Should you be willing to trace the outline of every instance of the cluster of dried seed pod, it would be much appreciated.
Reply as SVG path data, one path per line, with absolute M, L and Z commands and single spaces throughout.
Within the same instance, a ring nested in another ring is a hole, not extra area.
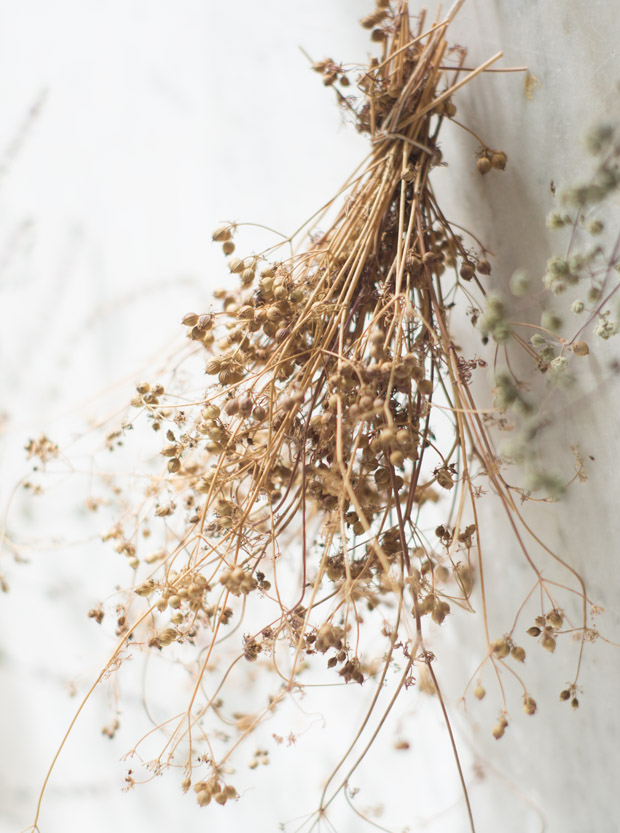
M 487 174 L 492 170 L 497 170 L 501 171 L 505 170 L 507 162 L 507 156 L 505 152 L 501 151 L 494 151 L 488 148 L 483 148 L 477 155 L 476 167 L 479 173 L 483 175 Z
M 169 764 L 189 734 L 192 745 L 199 726 L 210 752 L 187 762 L 186 792 L 192 784 L 200 806 L 236 799 L 237 791 L 221 780 L 230 756 L 283 699 L 303 687 L 298 674 L 313 663 L 334 682 L 361 686 L 376 678 L 380 687 L 399 656 L 398 692 L 413 684 L 441 696 L 425 639 L 458 607 L 472 610 L 479 533 L 475 510 L 481 470 L 508 511 L 518 513 L 509 487 L 502 478 L 483 417 L 477 408 L 470 387 L 474 370 L 487 364 L 476 356 L 467 359 L 451 334 L 450 315 L 454 290 L 481 291 L 491 268 L 483 247 L 469 242 L 448 223 L 436 201 L 428 177 L 441 160 L 438 141 L 442 120 L 455 114 L 453 76 L 444 67 L 446 28 L 452 17 L 428 29 L 422 16 L 413 30 L 407 4 L 380 0 L 362 23 L 382 52 L 357 79 L 360 96 L 345 101 L 360 131 L 373 139 L 369 164 L 354 181 L 328 229 L 308 238 L 301 250 L 287 243 L 243 258 L 236 255 L 237 224 L 221 224 L 211 236 L 221 246 L 229 273 L 225 287 L 215 292 L 218 311 L 188 312 L 183 319 L 192 360 L 200 363 L 205 375 L 188 382 L 176 366 L 167 385 L 139 383 L 131 405 L 148 416 L 154 430 L 167 429 L 161 449 L 162 469 L 149 485 L 138 516 L 161 524 L 162 549 L 142 558 L 137 535 L 119 524 L 108 536 L 138 572 L 132 602 L 146 605 L 138 620 L 148 631 L 144 643 L 160 652 L 196 648 L 196 690 L 187 711 L 167 727 Z M 242 721 L 227 713 L 228 675 L 245 661 L 276 680 L 265 710 Z M 508 656 L 523 664 L 526 652 L 507 635 L 488 645 L 488 658 L 498 669 Z M 529 630 L 551 651 L 563 616 L 555 609 Z M 327 86 L 351 83 L 342 66 L 328 59 L 313 65 Z M 506 153 L 483 148 L 476 165 L 481 173 L 506 168 Z M 501 344 L 507 319 L 499 301 L 486 318 L 487 332 Z M 498 392 L 498 409 L 519 399 L 509 378 Z M 199 703 L 207 670 L 219 679 Z M 504 711 L 492 733 L 501 738 L 509 722 Z M 527 694 L 522 703 L 527 714 L 536 712 L 536 702 Z M 267 762 L 267 751 L 257 751 L 249 768 Z M 289 666 L 285 675 L 279 658 L 284 646 Z M 450 429 L 436 433 L 437 415 Z M 473 693 L 480 700 L 486 692 L 479 681 Z M 212 749 L 211 732 L 217 734 L 218 750 Z M 290 578 L 278 581 L 287 566 Z
M 541 616 L 536 617 L 535 624 L 527 630 L 528 635 L 536 638 L 540 637 L 540 644 L 546 650 L 552 653 L 555 651 L 557 640 L 557 633 L 564 623 L 564 616 L 561 610 L 554 608 L 546 614 Z
M 446 76 L 438 67 L 445 48 L 445 26 L 411 32 L 407 7 L 382 2 L 361 22 L 385 53 L 357 79 L 362 96 L 347 103 L 355 110 L 359 130 L 373 135 L 372 159 L 329 229 L 295 257 L 283 250 L 241 257 L 236 250 L 237 224 L 221 224 L 211 235 L 227 257 L 228 285 L 214 293 L 221 310 L 188 313 L 181 319 L 189 340 L 204 357 L 205 393 L 196 404 L 179 408 L 171 397 L 162 405 L 163 387 L 140 383 L 132 406 L 145 410 L 156 427 L 167 424 L 161 452 L 167 470 L 153 504 L 153 515 L 166 521 L 171 532 L 152 576 L 136 586 L 136 595 L 151 605 L 155 622 L 147 644 L 158 649 L 224 637 L 226 625 L 264 607 L 270 624 L 243 636 L 239 654 L 252 663 L 286 640 L 297 658 L 293 667 L 323 654 L 342 682 L 363 684 L 374 667 L 364 652 L 364 618 L 381 620 L 382 604 L 396 604 L 399 621 L 416 635 L 405 656 L 426 656 L 421 621 L 443 624 L 455 603 L 467 606 L 474 582 L 470 559 L 477 528 L 449 515 L 434 547 L 421 536 L 420 508 L 466 485 L 457 457 L 465 451 L 463 434 L 443 452 L 438 448 L 431 423 L 438 389 L 448 409 L 459 405 L 477 362 L 467 364 L 451 345 L 443 282 L 474 282 L 491 271 L 483 251 L 474 251 L 445 221 L 429 189 L 428 176 L 441 159 L 436 137 L 441 118 L 455 115 L 450 96 L 429 107 Z M 313 591 L 301 587 L 298 604 L 282 604 L 275 582 L 286 549 L 294 546 Z M 327 86 L 350 83 L 342 66 L 328 59 L 314 65 Z M 198 800 L 202 805 L 224 793 L 206 787 L 199 781 Z M 121 530 L 118 536 L 137 569 L 141 556 Z M 332 587 L 333 603 L 320 607 L 324 584 Z M 381 623 L 390 654 L 397 633 Z M 286 531 L 302 521 L 292 540 Z M 428 690 L 437 690 L 429 675 Z

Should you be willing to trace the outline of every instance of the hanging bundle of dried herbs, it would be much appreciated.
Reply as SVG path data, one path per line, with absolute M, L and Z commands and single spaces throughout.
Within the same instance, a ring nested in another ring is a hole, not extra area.
M 131 421 L 147 420 L 164 437 L 162 470 L 152 479 L 138 511 L 107 535 L 135 570 L 136 584 L 117 611 L 119 643 L 97 683 L 117 665 L 127 649 L 161 651 L 182 661 L 192 674 L 192 692 L 182 709 L 160 727 L 167 737 L 163 751 L 148 764 L 155 774 L 170 765 L 184 768 L 183 789 L 193 789 L 199 804 L 224 803 L 238 796 L 228 774 L 236 751 L 287 698 L 299 696 L 309 669 L 351 689 L 351 697 L 370 691 L 363 727 L 375 726 L 367 745 L 357 750 L 358 734 L 343 758 L 348 774 L 332 774 L 320 802 L 319 818 L 366 752 L 397 699 L 414 683 L 436 692 L 448 727 L 466 799 L 467 792 L 426 634 L 456 607 L 481 609 L 487 652 L 475 676 L 474 697 L 483 698 L 482 668 L 516 671 L 526 655 L 513 630 L 501 637 L 489 632 L 483 571 L 484 541 L 476 507 L 484 486 L 501 501 L 540 589 L 541 613 L 528 632 L 552 652 L 565 618 L 526 543 L 530 532 L 518 506 L 519 491 L 506 484 L 489 430 L 491 411 L 478 409 L 469 383 L 484 360 L 466 354 L 453 338 L 450 316 L 471 305 L 484 337 L 504 346 L 509 340 L 540 365 L 539 354 L 509 323 L 502 300 L 484 290 L 491 268 L 485 249 L 472 234 L 450 225 L 435 197 L 430 174 L 443 163 L 438 139 L 444 121 L 455 117 L 454 93 L 502 56 L 498 54 L 474 70 L 464 68 L 465 50 L 447 46 L 447 28 L 462 2 L 433 24 L 420 14 L 413 26 L 407 3 L 376 2 L 376 10 L 362 21 L 379 53 L 361 72 L 325 59 L 313 65 L 371 145 L 369 158 L 332 202 L 329 229 L 318 233 L 316 219 L 275 247 L 242 258 L 235 250 L 236 224 L 223 224 L 212 235 L 228 258 L 229 285 L 216 293 L 220 308 L 183 317 L 190 343 L 187 371 L 175 366 L 169 380 L 138 384 Z M 495 421 L 509 408 L 526 417 L 530 407 L 508 371 L 495 379 Z M 228 709 L 228 698 L 238 701 L 242 668 L 266 679 L 269 694 L 243 711 Z M 482 144 L 475 163 L 483 176 L 505 169 L 507 154 Z M 139 532 L 147 524 L 152 533 L 161 518 L 161 548 L 145 558 Z M 509 722 L 501 681 L 498 687 L 500 717 L 492 732 L 499 739 Z M 585 596 L 580 577 L 565 565 L 583 602 L 583 621 L 572 628 L 585 636 Z M 537 705 L 523 683 L 523 710 L 533 715 Z M 390 683 L 394 693 L 388 704 L 377 705 L 381 690 Z M 250 768 L 269 758 L 266 749 L 257 750 Z M 397 682 L 387 673 L 399 659 Z M 544 553 L 543 544 L 531 533 L 531 544 Z M 101 622 L 104 608 L 90 611 Z

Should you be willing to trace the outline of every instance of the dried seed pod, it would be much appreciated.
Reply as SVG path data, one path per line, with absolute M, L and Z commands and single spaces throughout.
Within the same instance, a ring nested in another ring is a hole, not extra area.
M 411 436 L 408 430 L 404 429 L 401 429 L 396 432 L 395 439 L 398 444 L 402 446 L 410 445 L 411 441 Z
M 524 696 L 523 702 L 523 706 L 524 712 L 528 715 L 532 715 L 536 713 L 537 707 L 536 701 L 532 697 Z
M 214 230 L 212 234 L 212 240 L 216 242 L 225 242 L 230 240 L 232 236 L 232 227 L 228 225 L 221 225 Z
M 493 652 L 498 659 L 502 659 L 506 657 L 510 652 L 510 644 L 506 638 L 504 638 L 495 640 L 491 643 L 491 647 Z
M 394 431 L 390 428 L 386 428 L 381 430 L 379 437 L 381 445 L 388 446 L 392 444 L 395 440 L 396 436 Z
M 197 322 L 199 317 L 196 313 L 188 313 L 183 316 L 182 320 L 182 324 L 188 326 L 194 326 Z
M 391 452 L 389 459 L 392 466 L 398 467 L 402 466 L 404 462 L 404 456 L 402 452 L 398 450 Z
M 493 736 L 496 740 L 501 738 L 504 734 L 505 730 L 505 726 L 500 723 L 493 727 L 492 732 Z
M 556 647 L 556 640 L 550 633 L 545 633 L 541 640 L 541 644 L 544 649 L 550 652 L 554 652 Z
M 220 359 L 213 358 L 208 361 L 205 366 L 205 373 L 209 375 L 217 375 L 221 370 L 222 365 Z
M 207 790 L 202 790 L 197 793 L 196 797 L 197 801 L 200 806 L 205 806 L 209 804 L 211 800 L 211 793 Z
M 242 272 L 244 268 L 244 262 L 242 259 L 235 257 L 231 257 L 228 261 L 228 266 L 231 273 L 235 273 L 237 274 Z
M 473 694 L 474 692 L 474 696 L 479 700 L 482 700 L 485 696 L 486 695 L 486 691 L 482 685 L 478 684 L 475 688 Z
M 441 601 L 434 606 L 432 613 L 432 619 L 438 624 L 442 624 L 446 617 L 450 611 L 450 606 L 447 602 Z
M 585 356 L 589 354 L 589 348 L 586 342 L 582 341 L 578 341 L 573 343 L 572 347 L 574 355 L 581 356 Z
M 238 318 L 244 320 L 253 320 L 255 312 L 253 307 L 250 305 L 244 305 L 238 310 L 237 315 Z
M 459 273 L 461 278 L 467 281 L 472 280 L 475 276 L 475 271 L 474 266 L 471 262 L 467 261 L 462 264 Z
M 504 170 L 506 166 L 507 162 L 507 155 L 502 151 L 497 151 L 492 154 L 491 159 L 491 164 L 494 169 L 500 170 Z
M 476 167 L 479 173 L 483 175 L 487 174 L 492 168 L 491 160 L 485 156 L 481 156 L 476 163 Z
M 557 629 L 561 628 L 563 624 L 564 620 L 562 613 L 559 610 L 555 609 L 546 614 L 546 621 L 552 628 Z
M 511 656 L 516 660 L 520 662 L 524 662 L 526 654 L 525 650 L 519 646 L 513 646 L 511 650 Z
M 198 317 L 196 326 L 199 330 L 204 331 L 210 330 L 213 326 L 214 322 L 214 316 L 210 314 L 203 314 Z

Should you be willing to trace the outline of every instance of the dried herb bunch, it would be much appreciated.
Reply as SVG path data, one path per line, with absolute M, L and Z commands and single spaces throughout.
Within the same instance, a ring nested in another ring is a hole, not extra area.
M 155 476 L 139 510 L 107 534 L 135 572 L 133 590 L 117 610 L 119 642 L 101 680 L 129 648 L 168 652 L 182 659 L 194 676 L 193 692 L 181 713 L 161 727 L 168 736 L 163 751 L 147 765 L 156 773 L 171 765 L 184 768 L 183 789 L 193 789 L 198 804 L 225 803 L 238 795 L 225 772 L 237 749 L 285 699 L 302 691 L 307 666 L 327 665 L 329 680 L 372 688 L 364 726 L 373 718 L 379 731 L 387 711 L 374 713 L 386 676 L 398 657 L 400 671 L 388 709 L 417 680 L 435 692 L 450 727 L 427 638 L 430 622 L 442 624 L 454 606 L 473 611 L 470 596 L 476 594 L 487 645 L 473 693 L 483 698 L 482 669 L 495 671 L 500 718 L 492 733 L 500 738 L 508 724 L 508 706 L 500 678 L 507 666 L 520 685 L 523 709 L 533 715 L 537 705 L 516 670 L 526 655 L 517 638 L 518 612 L 511 630 L 503 635 L 490 632 L 483 581 L 483 549 L 476 506 L 484 486 L 498 497 L 510 519 L 540 595 L 540 613 L 530 628 L 552 652 L 566 617 L 555 596 L 560 584 L 546 582 L 535 559 L 549 557 L 568 570 L 568 590 L 582 600 L 582 618 L 570 630 L 587 637 L 585 591 L 579 575 L 545 548 L 523 520 L 517 491 L 505 482 L 489 430 L 489 414 L 478 409 L 469 383 L 483 359 L 465 357 L 451 334 L 450 314 L 457 298 L 484 307 L 484 282 L 491 269 L 484 246 L 446 221 L 428 179 L 434 167 L 443 164 L 438 139 L 443 121 L 455 117 L 454 93 L 501 56 L 496 56 L 474 70 L 464 70 L 464 49 L 449 49 L 445 32 L 461 2 L 442 20 L 430 25 L 422 14 L 413 26 L 407 3 L 377 2 L 376 10 L 362 21 L 381 54 L 360 72 L 326 60 L 313 65 L 372 144 L 369 159 L 338 197 L 341 205 L 327 232 L 296 235 L 260 254 L 240 258 L 235 251 L 236 224 L 224 224 L 212 234 L 226 256 L 234 286 L 217 292 L 220 311 L 184 315 L 192 362 L 199 362 L 209 376 L 208 388 L 192 399 L 197 376 L 175 369 L 167 382 L 138 384 L 131 424 L 146 420 L 163 436 L 164 471 Z M 227 698 L 241 664 L 250 662 L 274 682 L 268 697 L 245 713 L 228 712 Z M 507 325 L 500 301 L 490 300 L 480 324 L 500 345 L 511 339 L 535 365 L 539 355 Z M 356 739 L 344 757 L 349 771 L 329 780 L 320 803 L 320 817 L 366 752 L 355 748 Z M 505 169 L 507 154 L 483 144 L 475 164 L 484 175 Z M 144 558 L 138 532 L 162 519 L 162 549 Z M 516 403 L 496 401 L 499 414 Z M 90 611 L 101 622 L 104 608 Z M 568 688 L 574 698 L 577 677 Z

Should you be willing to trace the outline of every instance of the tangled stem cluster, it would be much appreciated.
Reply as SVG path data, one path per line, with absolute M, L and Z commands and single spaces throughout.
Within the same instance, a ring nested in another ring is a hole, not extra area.
M 509 663 L 512 677 L 526 657 L 514 627 L 504 635 L 489 633 L 483 577 L 483 545 L 476 506 L 484 484 L 501 500 L 540 593 L 541 612 L 528 632 L 553 652 L 565 618 L 530 549 L 559 562 L 526 525 L 513 489 L 504 480 L 485 414 L 476 406 L 470 384 L 483 359 L 465 356 L 451 334 L 450 313 L 456 298 L 486 297 L 484 281 L 492 270 L 483 245 L 450 225 L 435 198 L 429 175 L 443 161 L 438 142 L 442 124 L 456 115 L 452 96 L 498 57 L 465 72 L 463 48 L 449 49 L 445 32 L 459 5 L 432 26 L 422 14 L 413 30 L 407 3 L 377 2 L 377 9 L 362 21 L 381 54 L 363 69 L 346 69 L 328 58 L 313 65 L 371 143 L 370 157 L 342 191 L 340 207 L 327 231 L 291 237 L 278 246 L 244 258 L 235 253 L 236 224 L 224 224 L 214 232 L 236 286 L 216 292 L 220 310 L 184 315 L 192 361 L 200 362 L 209 379 L 204 393 L 190 400 L 196 381 L 175 371 L 170 384 L 144 382 L 137 386 L 132 423 L 145 419 L 162 435 L 163 470 L 153 481 L 134 529 L 120 523 L 106 535 L 137 573 L 128 601 L 117 610 L 119 644 L 106 673 L 132 644 L 158 652 L 179 650 L 194 676 L 191 697 L 180 715 L 164 725 L 168 741 L 151 768 L 184 767 L 183 789 L 193 788 L 198 804 L 225 803 L 239 795 L 225 775 L 237 749 L 283 701 L 303 688 L 303 671 L 319 660 L 336 682 L 375 689 L 364 724 L 369 722 L 389 669 L 398 655 L 401 663 L 395 698 L 417 680 L 436 693 L 447 721 L 447 713 L 426 640 L 431 621 L 440 626 L 456 605 L 470 611 L 476 583 L 488 651 L 476 673 L 475 698 L 483 698 L 482 671 L 491 667 L 498 679 Z M 257 663 L 276 682 L 266 702 L 249 712 L 228 714 L 226 703 L 233 670 L 243 663 Z M 507 326 L 502 303 L 491 296 L 480 327 L 502 345 L 512 338 L 536 364 L 539 355 Z M 163 548 L 144 558 L 137 532 L 156 518 L 165 526 Z M 505 170 L 507 154 L 483 145 L 474 162 L 481 175 Z M 509 375 L 497 377 L 496 406 L 501 414 L 519 399 Z M 562 562 L 583 602 L 583 621 L 571 630 L 585 633 L 585 592 L 579 575 Z M 493 735 L 500 738 L 508 725 L 508 705 L 503 699 Z M 332 776 L 320 802 L 323 813 L 339 788 Z M 536 702 L 521 681 L 524 712 L 535 713 Z M 249 767 L 268 762 L 268 750 L 258 749 Z M 576 676 L 561 697 L 575 701 Z M 105 613 L 98 607 L 89 615 L 100 623 Z M 220 722 L 228 729 L 224 736 L 213 729 Z

